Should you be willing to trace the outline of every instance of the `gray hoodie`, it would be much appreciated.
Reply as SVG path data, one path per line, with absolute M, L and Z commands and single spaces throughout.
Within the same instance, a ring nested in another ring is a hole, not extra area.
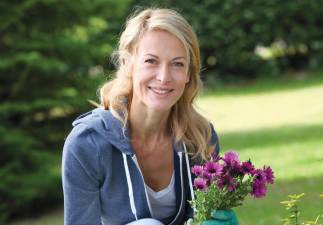
M 64 196 L 64 225 L 123 225 L 142 218 L 151 218 L 151 211 L 142 174 L 139 168 L 134 161 L 134 152 L 129 137 L 129 132 L 127 129 L 123 131 L 121 122 L 112 115 L 110 111 L 99 108 L 97 108 L 78 117 L 73 123 L 74 127 L 68 136 L 64 144 L 62 164 L 62 176 Z M 189 159 L 186 153 L 185 145 L 180 143 L 173 143 L 174 155 L 175 184 L 176 202 L 176 214 L 169 218 L 165 218 L 162 222 L 166 224 L 179 225 L 184 223 L 188 218 L 192 217 L 192 210 L 188 202 L 191 198 L 193 193 L 192 182 L 190 167 L 194 162 Z M 211 144 L 216 144 L 216 150 L 219 151 L 219 147 L 216 134 L 212 125 L 212 137 Z

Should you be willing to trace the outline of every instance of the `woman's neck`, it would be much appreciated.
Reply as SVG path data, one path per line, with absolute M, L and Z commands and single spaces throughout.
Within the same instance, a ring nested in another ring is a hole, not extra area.
M 169 137 L 169 132 L 167 123 L 169 114 L 169 111 L 165 112 L 150 110 L 144 107 L 131 106 L 129 118 L 130 122 L 131 135 L 131 139 L 145 143 L 156 143 L 159 141 Z

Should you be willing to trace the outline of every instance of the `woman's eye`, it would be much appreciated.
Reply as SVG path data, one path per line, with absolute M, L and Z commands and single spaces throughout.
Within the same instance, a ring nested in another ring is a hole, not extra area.
M 174 62 L 173 65 L 177 67 L 184 67 L 184 63 L 180 62 Z
M 147 59 L 144 61 L 145 63 L 154 64 L 158 62 L 154 59 Z

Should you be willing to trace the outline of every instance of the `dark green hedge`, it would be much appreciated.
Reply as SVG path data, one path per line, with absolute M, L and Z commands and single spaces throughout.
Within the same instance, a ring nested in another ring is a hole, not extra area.
M 107 62 L 107 57 L 111 52 L 122 22 L 128 9 L 128 1 L 92 0 L 65 1 L 61 0 L 41 1 L 28 0 L 24 1 L 14 1 L 1 1 L 0 6 L 0 149 L 0 224 L 9 218 L 33 215 L 37 210 L 51 207 L 58 202 L 62 203 L 62 193 L 60 173 L 61 155 L 64 139 L 71 128 L 71 120 L 81 113 L 92 108 L 86 99 L 96 100 L 95 91 L 101 81 L 105 79 L 103 75 L 104 68 L 109 66 Z
M 322 66 L 323 52 L 323 0 L 300 0 L 294 1 L 264 0 L 196 0 L 189 1 L 181 0 L 156 1 L 153 3 L 148 1 L 136 0 L 133 5 L 142 6 L 165 6 L 174 8 L 183 13 L 187 19 L 191 22 L 199 37 L 202 53 L 204 69 L 203 74 L 214 77 L 223 79 L 221 80 L 251 78 L 261 75 L 276 75 L 287 69 L 299 69 L 314 68 Z M 257 46 L 269 46 L 276 42 L 284 43 L 287 49 L 282 56 L 274 58 L 270 60 L 265 60 L 254 53 Z

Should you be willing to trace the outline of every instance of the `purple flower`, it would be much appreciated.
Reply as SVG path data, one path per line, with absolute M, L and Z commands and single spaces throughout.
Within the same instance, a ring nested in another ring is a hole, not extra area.
M 195 178 L 194 181 L 194 186 L 195 188 L 200 190 L 205 191 L 207 190 L 207 183 L 206 179 L 198 177 L 199 178 Z
M 240 176 L 244 176 L 244 174 L 242 170 L 241 165 L 237 162 L 232 162 L 234 163 L 230 166 L 232 167 L 227 168 L 228 171 L 231 176 L 235 177 Z
M 266 194 L 266 187 L 265 183 L 259 180 L 255 179 L 253 183 L 252 184 L 252 189 L 251 194 L 256 198 L 260 198 L 265 196 Z
M 211 161 L 216 162 L 220 160 L 220 157 L 218 153 L 214 152 L 213 151 L 210 155 L 211 159 Z
M 255 169 L 250 160 L 247 161 L 242 163 L 241 168 L 242 173 L 252 175 L 254 170 Z
M 269 167 L 265 167 L 264 165 L 264 170 L 263 170 L 266 175 L 266 181 L 271 184 L 275 183 L 274 182 L 274 177 L 272 169 L 268 166 Z
M 224 172 L 228 171 L 232 176 L 236 176 L 243 175 L 241 170 L 239 157 L 238 153 L 233 151 L 228 151 L 230 152 L 225 153 L 224 157 L 222 158 L 225 164 L 224 167 Z
M 201 176 L 204 170 L 204 167 L 199 165 L 194 165 L 196 166 L 193 166 L 191 170 L 193 174 L 195 174 L 197 176 Z
M 251 193 L 254 197 L 259 198 L 264 197 L 266 194 L 266 186 L 267 176 L 265 171 L 260 169 L 257 169 L 253 171 L 254 175 L 254 179 L 252 185 L 252 189 Z
M 227 166 L 231 166 L 233 164 L 240 164 L 239 156 L 237 152 L 233 151 L 228 151 L 230 152 L 226 152 L 223 158 L 223 160 Z
M 222 165 L 218 163 L 214 162 L 207 162 L 205 165 L 205 169 L 207 172 L 207 173 L 211 174 L 212 177 L 220 176 L 222 172 Z
M 202 174 L 202 178 L 204 178 L 205 179 L 207 183 L 205 183 L 209 186 L 213 179 L 213 178 L 212 174 L 211 174 L 206 171 L 205 170 Z
M 260 169 L 257 169 L 253 171 L 254 176 L 254 180 L 258 180 L 258 181 L 263 183 L 265 184 L 267 180 L 267 176 L 265 171 Z
M 227 173 L 231 175 L 233 177 L 242 176 L 244 175 L 241 169 L 240 160 L 239 162 L 238 155 L 234 152 L 229 152 L 225 154 L 225 156 L 221 159 L 224 161 L 223 170 L 223 174 Z
M 230 175 L 226 174 L 222 176 L 217 180 L 217 184 L 222 190 L 225 187 L 227 187 L 227 189 L 230 193 L 231 192 L 235 190 L 235 186 L 233 180 L 233 179 Z

